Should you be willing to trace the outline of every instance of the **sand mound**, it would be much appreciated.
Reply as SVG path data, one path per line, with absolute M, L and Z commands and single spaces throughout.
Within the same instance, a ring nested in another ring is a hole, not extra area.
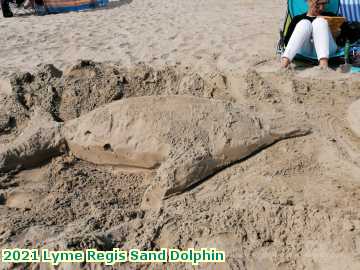
M 11 81 L 12 91 L 16 99 L 28 110 L 39 105 L 44 110 L 52 114 L 54 118 L 63 121 L 75 118 L 105 104 L 123 98 L 142 96 L 180 94 L 187 94 L 202 97 L 218 97 L 224 99 L 231 99 L 223 90 L 226 88 L 222 76 L 210 74 L 207 78 L 203 78 L 198 74 L 188 68 L 167 67 L 162 70 L 157 70 L 145 65 L 139 65 L 129 69 L 120 68 L 113 65 L 97 63 L 90 61 L 81 61 L 64 72 L 60 71 L 52 65 L 43 65 L 38 67 L 38 71 L 34 74 L 28 73 L 17 73 L 12 76 Z
M 61 85 L 58 90 L 60 94 L 59 113 L 59 117 L 64 121 L 75 118 L 109 102 L 119 99 L 123 96 L 123 92 L 124 86 L 117 70 L 111 66 L 103 65 L 89 61 L 82 61 L 68 70 L 61 79 Z
M 62 121 L 78 117 L 82 113 L 86 112 L 120 97 L 121 89 L 119 89 L 117 77 L 106 67 L 100 67 L 96 64 L 91 62 L 83 61 L 72 68 L 65 74 L 51 65 L 40 66 L 35 74 L 23 73 L 13 75 L 11 80 L 12 90 L 16 98 L 26 109 L 30 110 L 36 107 L 40 107 L 44 110 L 52 114 L 54 118 Z
M 4 95 L 0 95 L 0 104 L 1 102 L 0 111 L 0 143 L 8 143 L 15 139 L 15 138 L 19 133 L 27 124 L 29 115 L 27 109 L 18 102 L 14 96 Z
M 162 69 L 140 66 L 129 69 L 97 63 L 83 62 L 65 72 L 54 71 L 49 65 L 44 75 L 27 75 L 12 87 L 16 97 L 6 97 L 7 109 L 2 111 L 0 149 L 7 142 L 21 139 L 17 136 L 27 125 L 32 111 L 40 105 L 58 121 L 79 121 L 73 117 L 86 117 L 85 113 L 100 111 L 116 99 L 153 95 L 192 95 L 236 107 L 240 106 L 250 114 L 259 115 L 276 130 L 308 122 L 313 128 L 313 133 L 308 136 L 282 141 L 237 163 L 226 166 L 224 170 L 208 177 L 206 181 L 187 188 L 184 193 L 165 200 L 160 209 L 142 208 L 142 200 L 157 176 L 154 171 L 142 168 L 98 165 L 79 159 L 70 154 L 57 157 L 35 169 L 21 171 L 17 168 L 7 173 L 0 173 L 0 247 L 36 247 L 44 239 L 48 248 L 74 249 L 95 247 L 99 249 L 124 248 L 156 249 L 161 247 L 188 248 L 215 247 L 226 251 L 227 262 L 219 267 L 226 269 L 360 269 L 358 243 L 360 233 L 360 208 L 359 157 L 360 141 L 348 128 L 347 118 L 349 105 L 359 98 L 359 82 L 355 80 L 327 80 L 299 78 L 290 73 L 282 74 L 251 69 L 243 74 L 199 74 L 184 67 L 166 67 Z M 192 130 L 202 148 L 220 145 L 204 136 L 212 130 Z M 180 132 L 172 143 L 179 145 L 189 139 Z M 153 266 L 125 264 L 120 267 L 148 269 Z M 226 118 L 222 121 L 225 126 L 218 131 L 226 131 L 233 123 Z M 115 147 L 111 144 L 101 144 L 102 150 L 112 151 Z M 188 269 L 188 265 L 178 263 L 175 269 Z M 201 107 L 197 113 L 207 120 L 209 114 L 201 114 Z M 95 97 L 105 91 L 97 104 Z M 199 149 L 190 143 L 188 148 Z M 176 117 L 188 117 L 185 113 Z M 164 267 L 175 267 L 167 263 Z M 74 96 L 66 93 L 79 93 Z

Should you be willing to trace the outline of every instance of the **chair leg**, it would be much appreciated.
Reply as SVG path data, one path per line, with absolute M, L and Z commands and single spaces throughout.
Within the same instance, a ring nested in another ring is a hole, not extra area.
M 13 14 L 10 8 L 8 0 L 3 0 L 5 1 L 1 1 L 1 7 L 3 15 L 6 18 L 13 17 Z

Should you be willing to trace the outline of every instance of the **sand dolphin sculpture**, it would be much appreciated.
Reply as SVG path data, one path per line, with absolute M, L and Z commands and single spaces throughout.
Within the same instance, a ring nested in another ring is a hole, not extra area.
M 0 150 L 0 172 L 10 170 L 20 165 L 24 167 L 32 166 L 44 159 L 61 154 L 61 149 L 64 144 L 78 158 L 97 164 L 119 166 L 127 166 L 157 170 L 156 184 L 151 189 L 160 188 L 161 198 L 182 192 L 189 187 L 203 180 L 232 163 L 244 159 L 263 148 L 283 139 L 309 134 L 310 129 L 299 127 L 290 128 L 286 131 L 277 132 L 265 124 L 260 118 L 238 106 L 229 102 L 188 96 L 167 96 L 159 97 L 151 96 L 125 99 L 113 102 L 78 118 L 62 124 L 51 121 L 40 113 L 33 119 L 31 124 L 17 140 L 10 145 L 3 146 Z

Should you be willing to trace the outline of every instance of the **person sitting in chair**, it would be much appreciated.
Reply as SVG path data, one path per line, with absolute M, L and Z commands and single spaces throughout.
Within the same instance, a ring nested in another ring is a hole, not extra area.
M 296 16 L 292 20 L 284 40 L 286 47 L 281 59 L 281 65 L 283 68 L 287 68 L 297 53 L 300 53 L 306 55 L 312 55 L 315 50 L 319 63 L 320 68 L 328 69 L 328 63 L 329 55 L 335 53 L 337 49 L 337 45 L 330 30 L 327 20 L 319 16 L 336 16 L 336 14 L 325 12 L 325 5 L 329 2 L 326 0 L 308 0 L 308 9 L 307 13 Z

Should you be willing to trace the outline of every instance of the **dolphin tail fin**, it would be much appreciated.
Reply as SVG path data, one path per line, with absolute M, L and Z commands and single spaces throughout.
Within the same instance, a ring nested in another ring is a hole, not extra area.
M 273 131 L 271 131 L 271 135 L 277 139 L 275 140 L 279 140 L 291 138 L 300 137 L 308 135 L 312 133 L 312 129 L 308 127 L 298 127 L 296 128 L 276 129 Z

